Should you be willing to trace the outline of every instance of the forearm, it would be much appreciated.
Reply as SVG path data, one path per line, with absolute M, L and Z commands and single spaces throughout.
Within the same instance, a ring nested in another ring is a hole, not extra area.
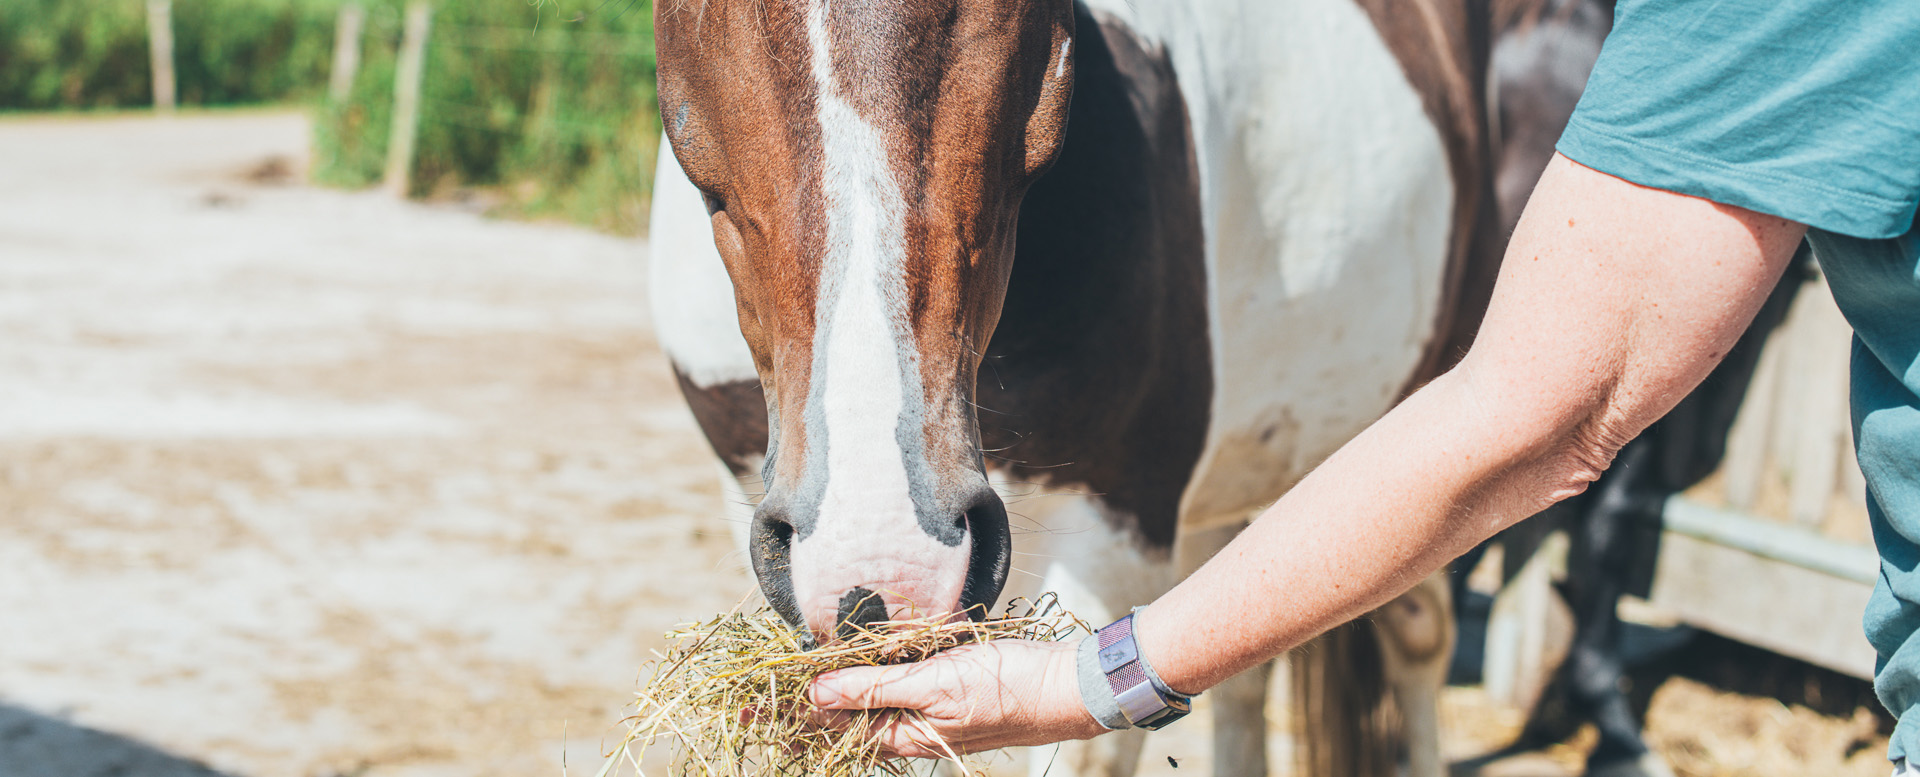
M 1209 562 L 1142 615 L 1141 640 L 1158 671 L 1177 689 L 1197 692 L 1386 602 L 1484 539 L 1577 490 L 1579 480 L 1564 458 L 1536 440 L 1515 440 L 1491 410 L 1471 396 L 1474 387 L 1463 376 L 1450 375 L 1425 387 L 1319 467 Z
M 1419 391 L 1331 457 L 1190 578 L 1153 604 L 1139 623 L 1141 648 L 1176 690 L 1198 691 L 1384 603 L 1491 535 L 1579 491 L 1600 475 L 1620 447 L 1667 411 L 1704 378 L 1745 328 L 1801 239 L 1803 225 L 1627 183 L 1555 157 L 1517 228 L 1477 343 L 1459 367 Z

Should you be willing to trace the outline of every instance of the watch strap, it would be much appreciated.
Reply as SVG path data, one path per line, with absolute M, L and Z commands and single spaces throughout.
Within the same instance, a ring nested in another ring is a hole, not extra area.
M 1076 657 L 1076 675 L 1083 704 L 1094 719 L 1108 730 L 1121 730 L 1132 727 L 1120 710 L 1110 689 L 1106 675 L 1101 669 L 1097 636 L 1090 635 L 1080 641 Z
M 1133 633 L 1134 614 L 1130 613 L 1082 641 L 1076 657 L 1076 672 L 1084 704 L 1095 719 L 1110 730 L 1132 727 L 1156 730 L 1186 715 L 1191 708 L 1191 698 L 1173 691 L 1157 674 L 1142 654 Z

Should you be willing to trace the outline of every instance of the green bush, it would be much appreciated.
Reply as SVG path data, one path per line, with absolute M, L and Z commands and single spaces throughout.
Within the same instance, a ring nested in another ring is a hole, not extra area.
M 472 186 L 497 187 L 505 196 L 504 210 L 520 215 L 557 217 L 619 232 L 636 233 L 643 225 L 658 132 L 650 4 L 647 0 L 491 0 L 443 3 L 435 8 L 425 66 L 413 182 L 416 195 Z M 348 186 L 372 184 L 382 174 L 392 107 L 394 75 L 404 7 L 402 0 L 370 2 L 360 69 L 349 98 L 322 106 L 316 128 L 315 176 L 323 182 Z
M 642 229 L 658 132 L 650 0 L 437 0 L 428 45 L 414 174 L 415 195 L 477 186 L 499 189 L 508 215 L 561 218 L 628 234 Z M 327 96 L 337 13 L 344 0 L 174 0 L 172 12 L 178 97 L 187 106 L 312 99 L 316 104 L 314 176 L 324 184 L 354 187 L 376 183 L 383 174 L 405 0 L 367 0 L 360 67 L 347 98 L 335 102 Z M 144 107 L 151 103 L 145 0 L 0 0 L 0 110 Z
M 152 104 L 145 0 L 0 0 L 0 110 L 142 107 Z M 183 105 L 220 105 L 293 99 L 314 95 L 324 85 L 330 60 L 334 14 L 340 0 L 177 0 L 172 7 L 177 95 Z
M 214 105 L 310 98 L 323 91 L 331 63 L 334 26 L 339 0 L 175 0 L 172 7 L 176 77 L 181 103 Z

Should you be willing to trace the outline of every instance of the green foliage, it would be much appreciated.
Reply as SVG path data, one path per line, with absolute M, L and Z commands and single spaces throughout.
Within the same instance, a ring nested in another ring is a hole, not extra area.
M 417 195 L 475 186 L 497 188 L 506 198 L 500 210 L 512 215 L 562 218 L 628 234 L 643 228 L 658 134 L 651 0 L 436 0 L 425 70 L 414 178 Z M 383 174 L 405 0 L 367 0 L 360 67 L 345 100 L 326 97 L 340 0 L 173 0 L 172 10 L 177 90 L 182 105 L 208 105 L 310 99 L 316 101 L 314 176 L 324 184 L 354 187 L 375 184 Z M 0 0 L 0 110 L 142 107 L 152 104 L 145 0 Z
M 646 0 L 472 0 L 440 3 L 435 9 L 426 60 L 414 175 L 416 195 L 476 185 L 496 187 L 507 197 L 503 210 L 526 216 L 553 216 L 630 234 L 642 228 L 658 131 L 650 3 Z M 348 99 L 323 105 L 316 128 L 316 177 L 338 185 L 366 185 L 380 178 L 391 117 L 394 74 L 404 11 L 402 0 L 370 2 L 360 70 Z
M 0 0 L 0 109 L 141 107 L 152 104 L 145 0 Z M 324 84 L 330 57 L 334 14 L 340 0 L 176 0 L 172 11 L 178 98 L 183 105 L 214 105 L 282 100 L 315 94 Z
M 323 87 L 331 64 L 333 32 L 339 0 L 175 0 L 172 10 L 177 88 L 182 103 L 213 105 L 315 97 Z

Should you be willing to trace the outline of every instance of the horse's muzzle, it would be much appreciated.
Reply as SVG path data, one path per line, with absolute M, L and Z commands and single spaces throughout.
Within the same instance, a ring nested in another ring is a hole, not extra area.
M 842 510 L 797 514 L 788 498 L 770 498 L 756 511 L 749 546 L 759 583 L 768 600 L 786 621 L 818 638 L 846 635 L 850 629 L 885 621 L 960 614 L 977 619 L 984 617 L 1004 588 L 1011 555 L 1007 510 L 998 495 L 982 482 L 946 499 L 918 499 L 870 494 L 841 502 Z M 953 506 L 935 511 L 914 506 L 928 503 Z

